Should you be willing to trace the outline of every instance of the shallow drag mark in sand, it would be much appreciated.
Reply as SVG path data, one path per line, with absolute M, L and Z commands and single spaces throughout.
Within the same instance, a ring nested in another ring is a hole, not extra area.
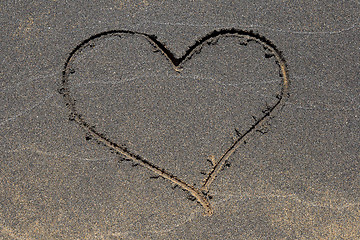
M 162 43 L 155 36 L 143 33 L 124 30 L 116 30 L 100 33 L 90 37 L 82 42 L 73 49 L 65 63 L 62 79 L 62 88 L 58 90 L 63 96 L 67 107 L 70 111 L 70 120 L 76 123 L 87 132 L 87 138 L 92 139 L 101 144 L 113 150 L 113 152 L 121 155 L 126 159 L 133 161 L 135 164 L 143 166 L 158 176 L 168 180 L 180 187 L 191 194 L 193 199 L 202 205 L 205 211 L 205 215 L 209 216 L 213 214 L 213 209 L 210 202 L 211 197 L 208 195 L 211 185 L 222 168 L 228 164 L 227 161 L 239 146 L 246 143 L 257 131 L 262 133 L 262 128 L 265 122 L 271 118 L 282 109 L 285 100 L 288 96 L 289 81 L 286 63 L 281 53 L 274 44 L 264 37 L 252 32 L 234 29 L 223 29 L 221 30 L 212 32 L 195 42 L 195 44 L 189 47 L 184 55 L 178 58 Z M 174 70 L 180 74 L 185 62 L 189 61 L 195 54 L 199 54 L 204 46 L 210 46 L 216 44 L 219 39 L 228 38 L 238 38 L 242 41 L 241 45 L 246 45 L 250 42 L 254 42 L 265 50 L 265 57 L 274 59 L 279 69 L 279 75 L 281 78 L 281 86 L 276 95 L 276 101 L 270 105 L 266 105 L 263 109 L 260 117 L 254 117 L 254 124 L 245 131 L 241 133 L 237 131 L 237 138 L 218 159 L 210 157 L 211 170 L 207 173 L 201 187 L 195 187 L 195 184 L 188 183 L 170 172 L 137 154 L 120 143 L 118 143 L 109 138 L 89 124 L 89 119 L 81 115 L 76 106 L 76 100 L 70 89 L 69 81 L 71 75 L 75 73 L 73 66 L 75 60 L 84 50 L 93 48 L 98 43 L 106 39 L 126 36 L 127 38 L 132 37 L 142 38 L 148 41 L 154 49 L 168 59 L 170 64 Z

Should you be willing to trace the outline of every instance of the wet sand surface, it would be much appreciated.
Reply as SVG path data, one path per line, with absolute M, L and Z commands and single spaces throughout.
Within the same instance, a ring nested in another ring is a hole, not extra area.
M 319 3 L 308 1 L 302 3 L 257 1 L 222 3 L 215 1 L 199 1 L 184 3 L 173 1 L 109 1 L 92 4 L 85 2 L 64 2 L 31 3 L 3 1 L 1 5 L 2 35 L 1 46 L 2 52 L 0 122 L 0 239 L 360 239 L 360 223 L 359 96 L 359 5 L 356 1 Z M 204 216 L 205 209 L 189 191 L 147 168 L 145 162 L 164 170 L 200 192 L 212 206 L 212 216 Z M 205 193 L 200 191 L 203 184 L 221 158 L 242 136 L 246 136 L 226 161 Z M 286 66 L 289 87 L 285 87 L 281 64 L 268 45 L 280 52 Z M 130 153 L 130 158 L 109 147 L 110 143 Z M 112 35 L 96 35 L 112 30 L 130 31 Z M 70 93 L 75 114 L 64 99 Z M 157 37 L 158 46 L 141 34 Z M 176 67 L 173 60 L 188 56 Z M 63 72 L 71 54 L 76 55 Z M 82 119 L 90 128 L 80 127 Z M 189 54 L 191 46 L 198 46 Z

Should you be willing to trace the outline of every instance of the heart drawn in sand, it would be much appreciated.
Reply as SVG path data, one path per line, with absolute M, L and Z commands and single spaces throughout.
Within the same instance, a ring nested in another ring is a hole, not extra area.
M 260 130 L 264 123 L 278 112 L 288 95 L 288 88 L 289 82 L 286 63 L 281 53 L 276 46 L 264 37 L 250 31 L 246 31 L 233 29 L 222 29 L 224 30 L 214 31 L 197 41 L 194 45 L 190 46 L 184 55 L 177 59 L 155 36 L 138 32 L 122 30 L 114 30 L 97 34 L 85 40 L 75 47 L 67 59 L 63 70 L 62 81 L 62 88 L 58 91 L 63 95 L 66 105 L 70 111 L 70 120 L 74 121 L 87 132 L 88 136 L 111 149 L 118 154 L 146 168 L 156 174 L 172 182 L 190 193 L 203 207 L 206 215 L 210 216 L 214 213 L 208 195 L 210 186 L 213 182 L 229 158 L 239 146 L 245 143 L 255 132 Z M 179 176 L 177 176 L 155 164 L 151 160 L 145 159 L 122 145 L 105 136 L 94 127 L 90 125 L 88 120 L 79 113 L 76 107 L 75 99 L 70 87 L 69 82 L 70 75 L 74 73 L 73 66 L 75 59 L 86 49 L 94 47 L 94 43 L 117 36 L 138 37 L 143 38 L 149 42 L 158 51 L 168 59 L 173 69 L 181 74 L 181 69 L 186 61 L 190 59 L 194 54 L 200 52 L 203 45 L 208 44 L 222 37 L 233 37 L 241 39 L 247 42 L 254 42 L 258 44 L 267 51 L 267 54 L 274 57 L 280 72 L 281 82 L 281 86 L 276 96 L 276 102 L 262 110 L 261 116 L 256 118 L 253 125 L 242 133 L 238 133 L 237 139 L 230 145 L 228 146 L 226 151 L 222 153 L 220 159 L 211 159 L 212 165 L 211 171 L 207 175 L 201 187 L 198 187 L 185 181 Z

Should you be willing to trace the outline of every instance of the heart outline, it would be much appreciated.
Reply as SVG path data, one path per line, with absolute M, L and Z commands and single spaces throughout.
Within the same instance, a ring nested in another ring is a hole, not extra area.
M 176 58 L 173 53 L 162 44 L 155 36 L 144 33 L 126 30 L 114 30 L 98 33 L 83 41 L 74 48 L 70 53 L 64 65 L 62 76 L 62 88 L 59 89 L 59 93 L 63 96 L 66 105 L 70 111 L 70 120 L 74 121 L 79 125 L 94 139 L 98 142 L 103 144 L 118 153 L 164 178 L 178 185 L 195 197 L 198 202 L 203 206 L 205 210 L 204 215 L 210 216 L 214 213 L 208 197 L 209 188 L 228 158 L 234 153 L 236 149 L 250 137 L 251 133 L 258 131 L 262 124 L 277 112 L 283 105 L 285 100 L 289 95 L 289 80 L 286 62 L 282 54 L 273 43 L 264 37 L 254 32 L 235 29 L 223 29 L 213 31 L 190 46 L 183 56 Z M 245 39 L 247 42 L 254 41 L 261 45 L 264 49 L 270 51 L 279 67 L 281 77 L 283 82 L 275 104 L 265 109 L 261 118 L 255 120 L 254 124 L 232 144 L 217 162 L 213 164 L 212 170 L 210 171 L 201 188 L 197 188 L 193 185 L 187 183 L 166 170 L 159 167 L 147 160 L 131 152 L 126 148 L 117 144 L 95 130 L 95 128 L 89 125 L 77 111 L 75 105 L 75 99 L 73 98 L 69 89 L 69 76 L 74 72 L 70 65 L 80 53 L 87 47 L 92 47 L 93 42 L 98 41 L 102 39 L 122 35 L 132 35 L 144 37 L 147 40 L 168 59 L 175 71 L 180 72 L 182 64 L 191 58 L 206 43 L 218 38 L 225 36 L 234 36 Z

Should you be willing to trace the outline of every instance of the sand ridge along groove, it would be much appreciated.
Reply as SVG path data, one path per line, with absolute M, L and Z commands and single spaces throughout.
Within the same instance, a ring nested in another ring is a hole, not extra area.
M 187 50 L 183 56 L 177 58 L 155 36 L 144 33 L 125 30 L 115 30 L 104 32 L 94 35 L 83 41 L 72 50 L 65 63 L 62 75 L 62 86 L 59 91 L 63 96 L 66 105 L 70 111 L 70 120 L 75 122 L 87 132 L 87 136 L 106 146 L 126 158 L 146 168 L 156 174 L 172 182 L 190 193 L 203 207 L 207 216 L 211 216 L 213 211 L 208 194 L 211 185 L 222 168 L 231 155 L 240 145 L 245 143 L 253 132 L 260 131 L 263 124 L 280 110 L 289 94 L 289 80 L 286 62 L 281 53 L 272 42 L 260 35 L 251 31 L 247 31 L 234 29 L 223 29 L 221 30 L 215 30 L 197 41 L 191 46 Z M 111 37 L 124 35 L 131 36 L 139 36 L 144 38 L 167 58 L 175 71 L 181 72 L 181 67 L 183 63 L 191 58 L 195 54 L 199 52 L 204 44 L 211 44 L 211 42 L 223 37 L 238 37 L 248 42 L 253 41 L 257 43 L 261 46 L 268 52 L 266 57 L 274 57 L 279 69 L 279 74 L 282 79 L 281 88 L 276 96 L 277 100 L 272 106 L 268 106 L 262 111 L 263 115 L 255 120 L 255 122 L 248 130 L 241 134 L 239 133 L 237 139 L 225 152 L 219 159 L 212 159 L 212 170 L 207 174 L 201 187 L 199 188 L 182 180 L 181 178 L 175 175 L 132 152 L 125 147 L 112 141 L 87 123 L 86 119 L 77 112 L 75 104 L 75 100 L 70 91 L 69 84 L 69 76 L 73 73 L 72 64 L 74 60 L 84 49 L 93 47 L 94 42 Z

